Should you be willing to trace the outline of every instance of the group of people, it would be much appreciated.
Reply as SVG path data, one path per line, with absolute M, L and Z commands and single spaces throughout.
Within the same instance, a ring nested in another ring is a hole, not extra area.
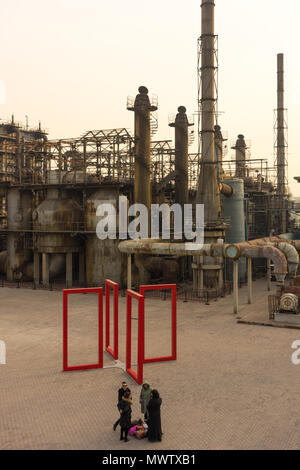
M 153 442 L 162 440 L 161 417 L 160 411 L 162 400 L 157 390 L 152 390 L 148 382 L 144 382 L 141 389 L 139 400 L 141 407 L 141 412 L 144 418 L 144 422 L 141 420 L 133 422 L 131 418 L 133 401 L 131 391 L 128 387 L 126 382 L 122 382 L 122 386 L 118 391 L 118 402 L 117 406 L 121 417 L 113 424 L 114 432 L 119 424 L 121 428 L 120 440 L 128 441 L 128 434 L 133 435 L 139 438 L 147 437 L 149 441 Z

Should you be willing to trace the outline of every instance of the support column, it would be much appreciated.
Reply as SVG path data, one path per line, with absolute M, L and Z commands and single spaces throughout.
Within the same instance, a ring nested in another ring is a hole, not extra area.
M 198 258 L 196 257 L 194 258 L 193 259 L 192 265 L 193 275 L 193 291 L 196 292 L 198 288 L 198 271 L 197 266 L 196 268 L 198 262 Z
M 201 298 L 201 294 L 203 293 L 204 285 L 204 272 L 202 268 L 204 261 L 204 257 L 201 256 L 199 259 L 199 263 L 198 278 L 198 294 Z
M 127 257 L 127 288 L 130 289 L 132 288 L 132 273 L 131 268 L 132 260 L 131 255 L 130 253 Z
M 47 253 L 42 253 L 42 282 L 44 287 L 49 287 L 50 285 L 49 267 L 50 263 L 50 255 Z
M 267 259 L 267 281 L 268 291 L 271 291 L 271 260 L 269 259 Z
M 73 281 L 73 275 L 72 277 L 73 271 L 73 257 L 72 253 L 67 253 L 66 256 L 66 287 L 68 288 L 72 287 Z
M 220 269 L 219 274 L 219 290 L 221 293 L 224 286 L 223 271 L 224 270 Z
M 36 287 L 39 285 L 40 279 L 40 255 L 38 252 L 34 252 L 34 283 Z
M 79 254 L 79 280 L 80 286 L 84 286 L 85 284 L 85 256 L 83 251 L 80 251 Z
M 253 293 L 252 276 L 252 258 L 248 258 L 248 304 L 252 304 L 253 302 Z
M 203 295 L 204 285 L 204 272 L 201 266 L 198 272 L 198 294 L 200 298 L 202 293 Z
M 239 269 L 239 265 L 238 261 L 234 261 L 233 264 L 233 287 L 234 305 L 234 314 L 237 314 L 238 312 L 239 303 L 238 294 L 238 279 Z

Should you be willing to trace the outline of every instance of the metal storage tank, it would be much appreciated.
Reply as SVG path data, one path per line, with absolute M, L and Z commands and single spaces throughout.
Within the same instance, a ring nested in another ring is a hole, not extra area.
M 228 229 L 226 233 L 226 243 L 238 243 L 246 241 L 245 223 L 244 200 L 244 180 L 235 178 L 231 179 L 222 179 L 222 182 L 232 187 L 233 192 L 231 197 L 222 196 L 223 204 L 223 212 L 225 218 L 230 218 L 231 222 L 231 228 Z M 246 259 L 242 258 L 239 262 L 239 280 L 245 280 L 246 276 Z
M 61 261 L 61 254 L 65 254 L 66 261 L 67 283 L 68 287 L 72 285 L 72 254 L 82 252 L 80 237 L 74 235 L 83 228 L 82 226 L 83 216 L 81 207 L 76 201 L 72 199 L 72 194 L 67 191 L 56 189 L 48 189 L 46 199 L 33 211 L 33 226 L 35 231 L 40 232 L 37 236 L 34 244 L 35 258 L 34 264 L 35 270 L 34 278 L 37 282 L 39 278 L 39 258 L 38 256 L 41 252 L 43 256 L 42 262 L 43 266 L 43 284 L 48 286 L 50 279 L 50 274 L 54 278 L 62 272 L 64 267 Z
M 46 199 L 34 210 L 33 215 L 34 230 L 46 232 L 38 235 L 37 245 L 38 251 L 42 252 L 57 253 L 63 253 L 74 250 L 75 252 L 80 245 L 80 239 L 74 237 L 70 237 L 70 234 L 62 233 L 50 233 L 53 232 L 75 232 L 79 230 L 82 222 L 82 209 L 78 203 L 70 198 L 66 192 L 56 189 L 48 189 Z
M 86 282 L 88 286 L 100 286 L 104 285 L 106 279 L 110 279 L 115 282 L 121 284 L 122 280 L 123 258 L 119 251 L 118 247 L 120 239 L 113 240 L 109 239 L 101 240 L 97 237 L 96 230 L 100 218 L 96 215 L 97 209 L 100 204 L 111 203 L 117 210 L 118 204 L 119 192 L 118 188 L 105 188 L 97 191 L 88 198 L 86 208 L 86 217 L 87 231 L 90 232 L 86 241 Z

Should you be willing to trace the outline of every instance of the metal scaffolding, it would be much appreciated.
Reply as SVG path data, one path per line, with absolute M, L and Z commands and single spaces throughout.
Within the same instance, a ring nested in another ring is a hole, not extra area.
M 134 144 L 134 139 L 130 132 L 124 128 L 104 130 L 89 131 L 78 138 L 55 140 L 49 142 L 47 164 L 47 172 L 57 170 L 59 183 L 87 183 L 118 182 L 129 182 L 133 180 Z
M 198 151 L 201 160 L 202 151 L 201 147 L 202 137 L 201 125 L 202 107 L 202 54 L 208 51 L 203 51 L 203 44 L 202 35 L 198 39 L 198 49 L 197 47 L 198 55 L 197 69 L 198 85 Z M 214 46 L 213 50 L 214 58 L 214 94 L 215 98 L 214 103 L 214 108 L 215 124 L 218 124 L 218 76 L 219 70 L 218 47 L 218 35 L 214 35 Z

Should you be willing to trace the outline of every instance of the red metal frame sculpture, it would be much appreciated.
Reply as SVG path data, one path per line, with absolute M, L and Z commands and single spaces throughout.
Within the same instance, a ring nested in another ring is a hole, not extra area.
M 143 370 L 144 348 L 144 296 L 137 293 L 131 290 L 127 290 L 126 295 L 127 326 L 126 343 L 126 371 L 140 386 L 143 382 Z M 132 334 L 132 299 L 138 300 L 138 353 L 137 372 L 133 372 L 131 362 L 132 340 L 131 342 Z
M 71 289 L 63 291 L 63 371 L 65 372 L 85 370 L 96 369 L 103 368 L 103 288 L 90 288 L 88 289 Z M 92 293 L 98 293 L 98 363 L 94 364 L 74 366 L 69 366 L 68 363 L 68 296 L 74 294 L 90 294 Z
M 118 348 L 118 299 L 119 289 L 118 284 L 110 280 L 105 280 L 105 310 L 106 314 L 105 329 L 106 332 L 105 337 L 105 348 L 108 353 L 112 356 L 114 360 L 118 360 L 119 349 Z M 113 288 L 114 292 L 114 347 L 113 350 L 110 346 L 110 288 Z
M 143 363 L 150 363 L 171 361 L 175 361 L 177 358 L 177 287 L 174 283 L 170 285 L 152 285 L 140 286 L 140 294 L 145 298 L 145 291 L 162 290 L 171 290 L 171 298 L 172 304 L 171 308 L 172 322 L 172 333 L 171 331 L 172 349 L 171 356 L 163 357 L 150 358 L 146 359 L 144 354 L 143 357 Z M 143 349 L 145 352 L 145 335 L 143 331 Z

